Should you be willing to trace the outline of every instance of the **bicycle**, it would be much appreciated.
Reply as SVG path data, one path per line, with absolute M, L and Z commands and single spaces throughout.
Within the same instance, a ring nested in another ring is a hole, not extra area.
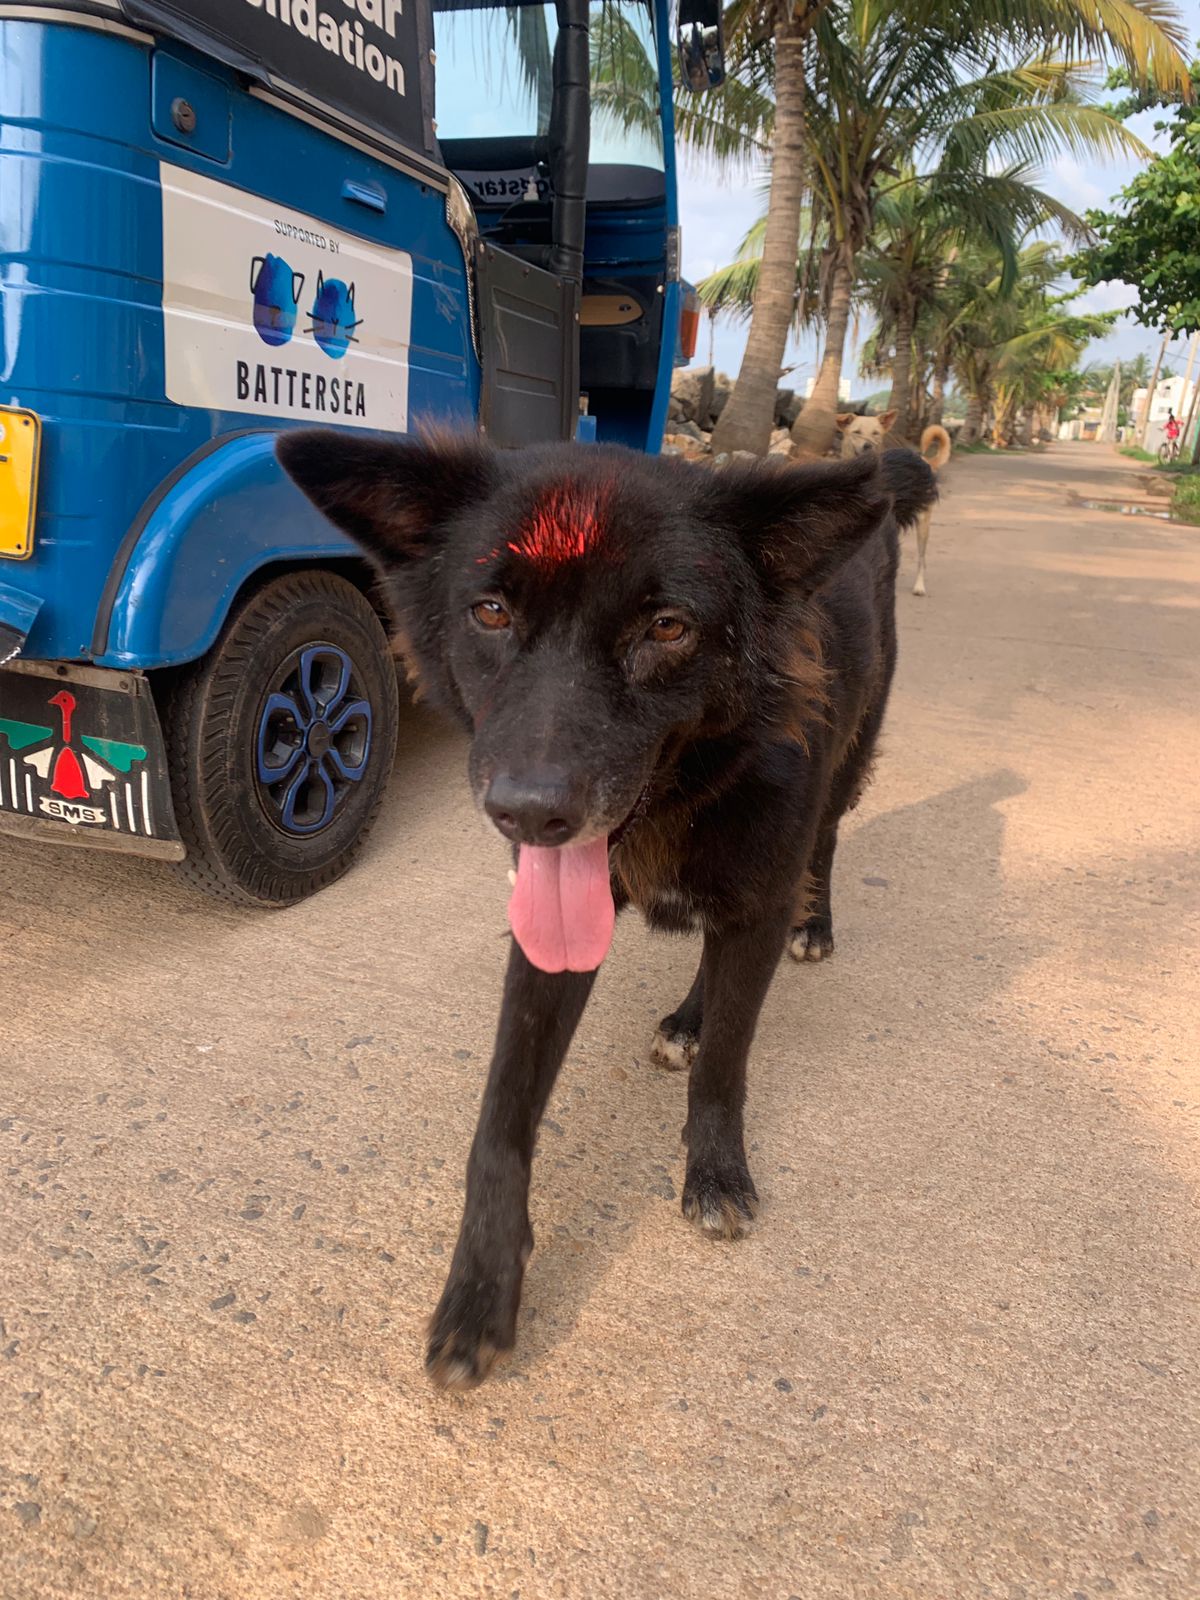
M 1180 439 L 1165 439 L 1158 448 L 1158 459 L 1161 464 L 1166 465 L 1177 461 L 1180 453 Z

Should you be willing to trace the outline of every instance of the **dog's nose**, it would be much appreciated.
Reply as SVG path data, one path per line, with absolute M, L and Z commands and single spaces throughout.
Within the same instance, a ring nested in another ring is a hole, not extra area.
M 500 832 L 513 842 L 542 846 L 557 846 L 568 842 L 581 828 L 585 819 L 585 806 L 559 771 L 516 775 L 502 770 L 490 780 L 483 807 Z

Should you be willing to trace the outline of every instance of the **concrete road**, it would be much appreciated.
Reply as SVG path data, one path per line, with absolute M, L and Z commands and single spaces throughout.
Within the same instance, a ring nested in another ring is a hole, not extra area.
M 0 1592 L 9 1600 L 547 1597 L 1088 1600 L 1200 1595 L 1197 1237 L 1197 846 L 1200 531 L 1073 507 L 1067 491 L 1117 498 L 1132 469 L 1095 446 L 1059 446 L 1043 456 L 956 462 L 934 525 L 927 601 L 899 592 L 903 663 L 875 786 L 845 832 L 835 883 L 836 960 L 779 972 L 755 1046 L 748 1124 L 763 1211 L 756 1235 L 739 1246 L 710 1244 L 680 1218 L 682 1080 L 649 1067 L 651 1029 L 689 983 L 696 949 L 623 924 L 543 1128 L 532 1204 L 537 1237 L 515 1359 L 466 1399 L 433 1392 L 421 1373 L 422 1332 L 449 1260 L 504 958 L 505 854 L 468 807 L 458 740 L 410 714 L 389 812 L 362 867 L 315 901 L 285 915 L 237 916 L 182 896 L 152 867 L 0 842 L 0 1054 Z

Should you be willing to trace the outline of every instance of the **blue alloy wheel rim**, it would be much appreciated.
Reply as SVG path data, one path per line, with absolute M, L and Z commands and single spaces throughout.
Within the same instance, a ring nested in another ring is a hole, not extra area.
M 331 824 L 365 774 L 369 762 L 373 722 L 370 702 L 362 695 L 350 657 L 339 647 L 319 642 L 292 653 L 274 677 L 260 712 L 256 742 L 255 776 L 259 800 L 272 823 L 290 836 L 307 837 L 321 832 Z

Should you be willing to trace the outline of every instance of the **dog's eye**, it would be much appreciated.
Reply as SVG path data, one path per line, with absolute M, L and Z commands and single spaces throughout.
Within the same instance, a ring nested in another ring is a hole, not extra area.
M 646 637 L 650 642 L 669 644 L 678 643 L 684 638 L 688 630 L 686 624 L 680 618 L 668 615 L 664 615 L 655 619 L 647 630 Z
M 500 630 L 510 628 L 512 621 L 511 615 L 501 602 L 494 599 L 487 599 L 477 602 L 471 609 L 473 617 L 481 626 L 490 630 Z

